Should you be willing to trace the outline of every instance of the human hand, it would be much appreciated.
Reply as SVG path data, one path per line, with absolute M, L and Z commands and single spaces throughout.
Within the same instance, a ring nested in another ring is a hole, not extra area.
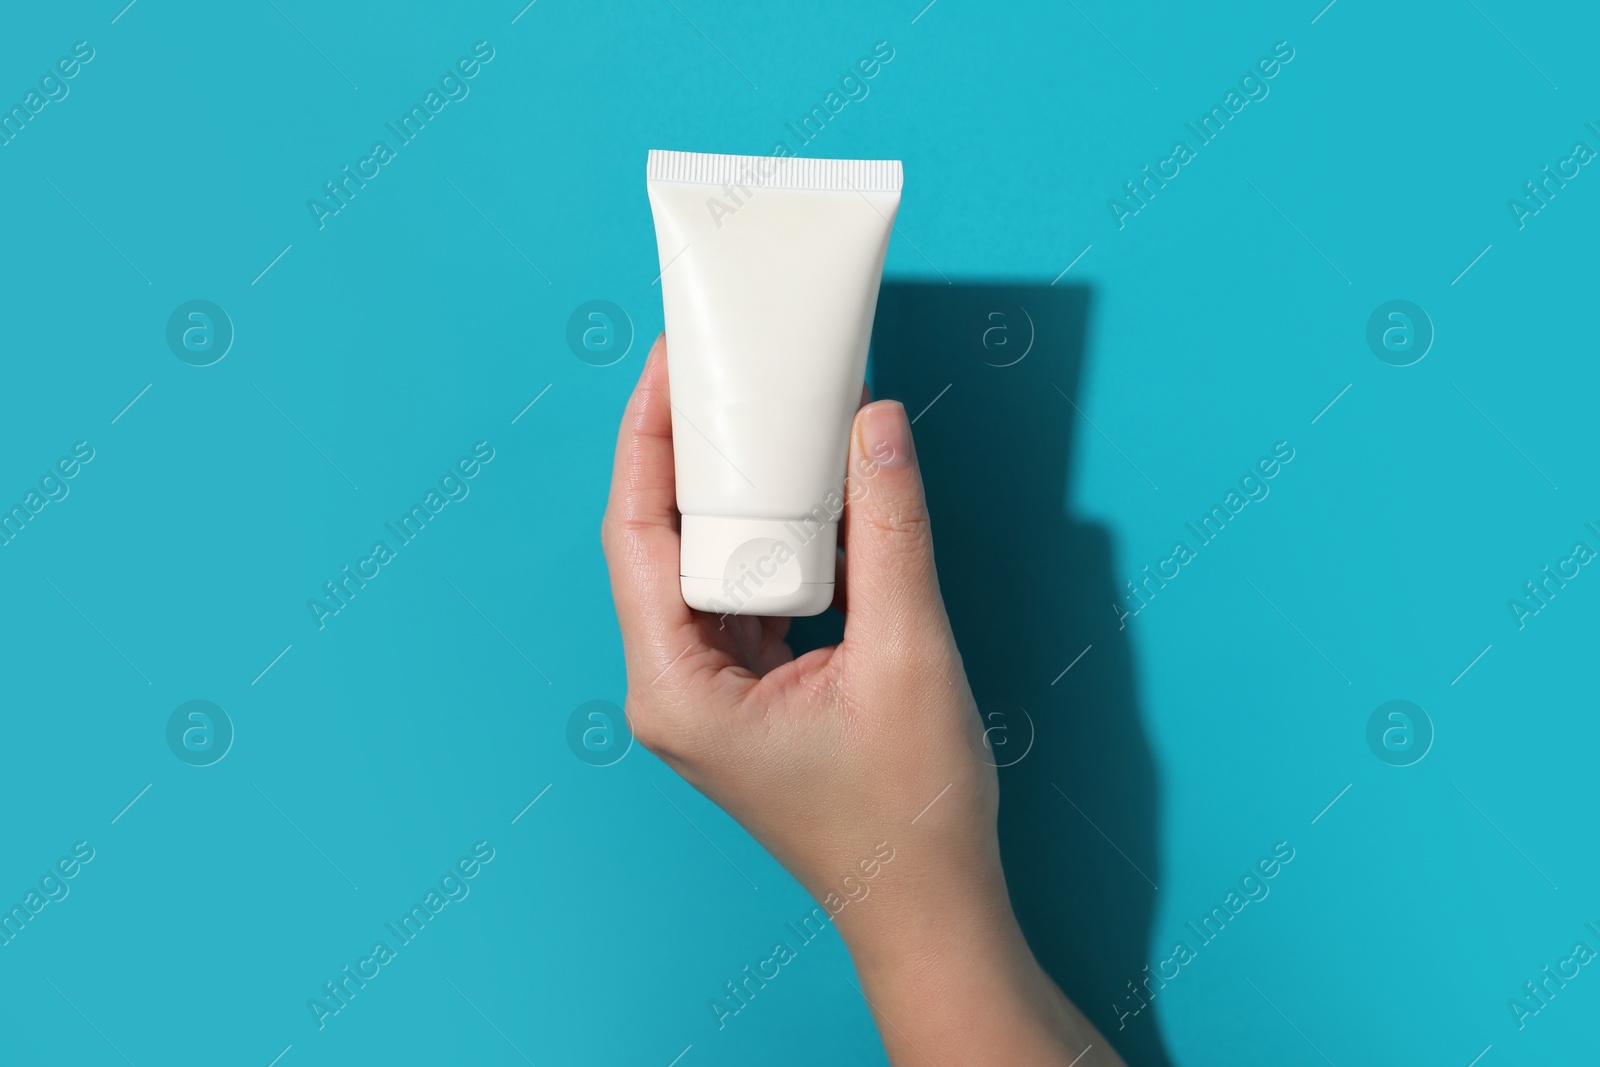
M 1083 1067 L 1121 1062 L 1038 968 L 1015 923 L 1001 870 L 996 829 L 999 785 L 939 591 L 928 515 L 905 410 L 892 400 L 861 408 L 852 428 L 842 539 L 846 554 L 836 602 L 847 618 L 842 643 L 795 658 L 785 642 L 790 619 L 714 615 L 689 609 L 682 601 L 665 337 L 655 342 L 623 419 L 602 535 L 622 634 L 629 681 L 626 710 L 633 736 L 740 822 L 824 905 L 849 945 L 866 995 L 887 1026 L 882 1033 L 894 1062 L 909 1062 L 931 1046 L 948 1062 L 1067 1063 L 1093 1045 Z

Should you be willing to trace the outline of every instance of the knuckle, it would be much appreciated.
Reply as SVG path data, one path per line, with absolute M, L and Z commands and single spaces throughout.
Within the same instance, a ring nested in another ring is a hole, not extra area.
M 602 552 L 609 564 L 626 566 L 635 564 L 648 554 L 641 538 L 639 524 L 624 517 L 608 512 L 600 524 L 600 536 Z
M 931 528 L 930 516 L 925 502 L 920 498 L 884 502 L 872 512 L 871 521 L 876 530 L 887 540 L 897 545 L 906 546 L 917 545 L 929 540 Z
M 602 548 L 610 555 L 620 548 L 627 526 L 624 509 L 608 506 L 602 516 L 599 529 Z

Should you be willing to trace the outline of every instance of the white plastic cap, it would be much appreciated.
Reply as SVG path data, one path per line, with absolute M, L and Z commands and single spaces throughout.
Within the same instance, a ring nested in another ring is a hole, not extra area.
M 680 589 L 688 607 L 714 613 L 762 616 L 808 616 L 823 613 L 833 600 L 838 523 L 818 523 L 814 518 L 775 520 L 682 515 Z

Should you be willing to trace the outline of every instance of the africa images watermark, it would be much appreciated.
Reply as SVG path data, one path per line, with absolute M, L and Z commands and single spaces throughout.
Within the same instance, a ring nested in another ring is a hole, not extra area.
M 1538 981 L 1530 980 L 1524 982 L 1522 994 L 1508 999 L 1507 1006 L 1519 1031 L 1526 1028 L 1527 1020 L 1541 1013 L 1568 983 L 1579 976 L 1582 968 L 1600 956 L 1586 941 L 1580 940 L 1573 945 L 1569 955 L 1559 960 L 1555 965 L 1545 964 L 1541 969 Z M 1585 928 L 1600 940 L 1600 929 L 1592 922 L 1585 922 Z
M 1238 879 L 1238 888 L 1228 891 L 1220 904 L 1216 905 L 1196 924 L 1192 921 L 1185 924 L 1196 937 L 1193 943 L 1186 939 L 1175 942 L 1169 955 L 1156 963 L 1154 973 L 1150 965 L 1145 965 L 1141 979 L 1127 981 L 1126 1005 L 1114 1002 L 1112 1008 L 1119 1018 L 1119 1030 L 1125 1029 L 1127 1020 L 1141 1013 L 1155 999 L 1157 992 L 1184 973 L 1181 969 L 1197 959 L 1200 951 L 1221 935 L 1231 921 L 1253 903 L 1264 901 L 1270 893 L 1269 883 L 1296 857 L 1295 849 L 1285 840 L 1273 845 L 1272 855 L 1262 857 Z
M 87 440 L 74 443 L 71 455 L 61 457 L 39 478 L 37 490 L 30 487 L 19 502 L 0 512 L 0 547 L 7 547 L 50 503 L 64 500 L 70 493 L 69 481 L 78 475 L 83 467 L 95 458 L 95 450 Z
M 0 914 L 0 946 L 8 946 L 30 922 L 35 921 L 48 905 L 66 899 L 70 891 L 69 881 L 77 876 L 84 866 L 95 858 L 95 850 L 87 840 L 75 842 L 70 855 L 63 855 L 38 879 L 37 888 L 30 888 L 19 903 L 12 905 L 10 909 Z
M 1596 158 L 1596 150 L 1583 140 L 1574 141 L 1568 157 L 1558 160 L 1553 170 L 1550 164 L 1543 165 L 1538 180 L 1525 181 L 1521 195 L 1507 199 L 1507 206 L 1518 230 L 1525 229 L 1527 219 L 1539 214 L 1570 181 L 1578 177 L 1582 167 Z M 1600 139 L 1600 128 L 1591 120 L 1584 124 L 1588 130 Z
M 1141 177 L 1124 183 L 1123 195 L 1109 198 L 1106 205 L 1119 231 L 1125 228 L 1127 219 L 1138 214 L 1151 203 L 1159 190 L 1182 173 L 1182 168 L 1198 157 L 1199 149 L 1213 142 L 1250 103 L 1264 101 L 1271 91 L 1268 82 L 1295 58 L 1295 49 L 1286 41 L 1275 42 L 1270 56 L 1263 56 L 1238 80 L 1238 90 L 1230 89 L 1219 104 L 1215 104 L 1195 122 L 1186 122 L 1186 128 L 1196 138 L 1193 146 L 1186 140 L 1178 140 L 1173 145 L 1169 156 L 1141 169 Z
M 74 43 L 71 56 L 63 56 L 37 80 L 37 89 L 30 88 L 19 103 L 0 111 L 0 147 L 8 147 L 49 104 L 65 100 L 70 92 L 69 81 L 78 75 L 83 67 L 95 58 L 96 51 L 86 39 Z
M 753 197 L 756 191 L 770 182 L 777 168 L 777 160 L 796 156 L 822 133 L 830 122 L 844 111 L 848 105 L 866 99 L 871 89 L 869 84 L 896 55 L 894 48 L 884 39 L 876 43 L 870 55 L 861 57 L 838 80 L 837 89 L 829 89 L 820 102 L 795 121 L 786 121 L 784 137 L 776 141 L 769 155 L 755 159 L 721 190 L 721 196 L 708 196 L 705 206 L 718 229 Z M 791 133 L 794 137 L 798 148 L 787 139 Z
M 351 203 L 368 182 L 382 173 L 382 168 L 397 158 L 399 149 L 408 145 L 452 102 L 464 101 L 470 93 L 469 83 L 497 54 L 486 40 L 474 44 L 471 55 L 462 57 L 438 79 L 438 89 L 429 88 L 420 104 L 415 103 L 395 121 L 385 123 L 386 128 L 395 138 L 394 146 L 383 138 L 374 142 L 367 157 L 359 160 L 353 169 L 348 163 L 343 166 L 338 179 L 324 182 L 323 196 L 308 198 L 306 205 L 319 231 L 325 228 L 327 219 L 337 215 Z
M 323 597 L 308 597 L 307 607 L 318 630 L 324 629 L 327 619 L 341 613 L 367 584 L 382 573 L 382 568 L 398 557 L 399 548 L 409 545 L 451 503 L 466 499 L 470 492 L 469 484 L 496 455 L 494 448 L 485 440 L 474 444 L 472 456 L 463 456 L 439 480 L 437 489 L 429 488 L 420 504 L 415 504 L 397 520 L 384 524 L 395 540 L 395 547 L 383 540 L 375 542 L 368 557 L 343 566 L 337 579 L 323 582 Z
M 1182 568 L 1198 558 L 1198 550 L 1213 542 L 1250 503 L 1264 501 L 1270 493 L 1269 483 L 1295 456 L 1295 450 L 1286 440 L 1275 443 L 1272 454 L 1261 458 L 1240 478 L 1238 489 L 1229 489 L 1219 505 L 1215 505 L 1195 523 L 1190 521 L 1184 525 L 1196 538 L 1196 547 L 1184 539 L 1175 543 L 1169 556 L 1157 562 L 1153 570 L 1149 563 L 1143 566 L 1138 584 L 1131 580 L 1124 582 L 1125 591 L 1121 595 L 1123 603 L 1113 602 L 1111 607 L 1119 622 L 1119 630 L 1125 628 L 1127 619 L 1139 615 L 1168 583 L 1181 575 Z
M 742 978 L 725 982 L 723 997 L 708 999 L 708 1007 L 719 1030 L 725 1029 L 727 1020 L 741 1013 L 767 984 L 782 974 L 782 968 L 798 957 L 798 951 L 821 936 L 835 919 L 849 904 L 864 901 L 870 893 L 870 884 L 895 857 L 897 851 L 886 841 L 874 844 L 872 854 L 858 861 L 854 870 L 860 873 L 846 876 L 841 880 L 844 895 L 829 891 L 821 904 L 801 919 L 799 927 L 791 921 L 784 924 L 792 939 L 786 935 L 774 944 L 770 954 L 755 965 L 745 964 L 741 972 Z
M 846 503 L 859 503 L 869 492 L 868 483 L 895 454 L 894 447 L 886 442 L 877 442 L 871 448 L 871 455 L 863 456 L 857 465 L 858 477 L 847 477 L 843 494 L 832 491 L 803 515 L 785 522 L 785 529 L 794 541 L 794 546 L 780 540 L 772 540 L 770 548 L 752 562 L 741 562 L 738 577 L 725 576 L 722 589 L 725 599 L 712 600 L 719 619 L 725 623 L 727 616 L 741 614 L 744 606 L 758 595 L 767 582 L 778 577 L 786 563 L 795 557 L 797 549 L 808 544 L 843 516 Z
M 1581 568 L 1596 558 L 1596 551 L 1582 539 L 1574 543 L 1568 556 L 1557 561 L 1554 565 L 1544 564 L 1537 581 L 1525 580 L 1523 593 L 1508 600 L 1507 605 L 1519 631 L 1525 629 L 1527 620 L 1541 613 L 1567 584 L 1581 574 Z M 1586 522 L 1586 528 L 1600 539 L 1600 529 L 1592 522 Z
M 393 938 L 393 944 L 386 938 L 381 938 L 373 944 L 368 956 L 358 960 L 353 969 L 349 964 L 343 966 L 337 979 L 324 982 L 322 995 L 308 998 L 307 1007 L 319 1031 L 325 1028 L 327 1019 L 341 1013 L 367 984 L 383 973 L 382 969 L 398 958 L 399 950 L 408 945 L 451 903 L 465 900 L 470 892 L 470 882 L 495 858 L 496 852 L 487 840 L 474 843 L 471 854 L 460 857 L 439 879 L 436 888 L 430 886 L 420 903 L 415 903 L 398 920 L 385 923 L 385 928 Z

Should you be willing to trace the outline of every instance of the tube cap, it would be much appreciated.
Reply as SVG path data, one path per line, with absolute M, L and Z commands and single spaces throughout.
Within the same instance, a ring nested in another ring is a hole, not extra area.
M 691 608 L 721 614 L 768 616 L 811 616 L 825 611 L 833 600 L 838 523 L 818 523 L 814 518 L 758 519 L 682 515 L 680 584 L 685 602 Z

